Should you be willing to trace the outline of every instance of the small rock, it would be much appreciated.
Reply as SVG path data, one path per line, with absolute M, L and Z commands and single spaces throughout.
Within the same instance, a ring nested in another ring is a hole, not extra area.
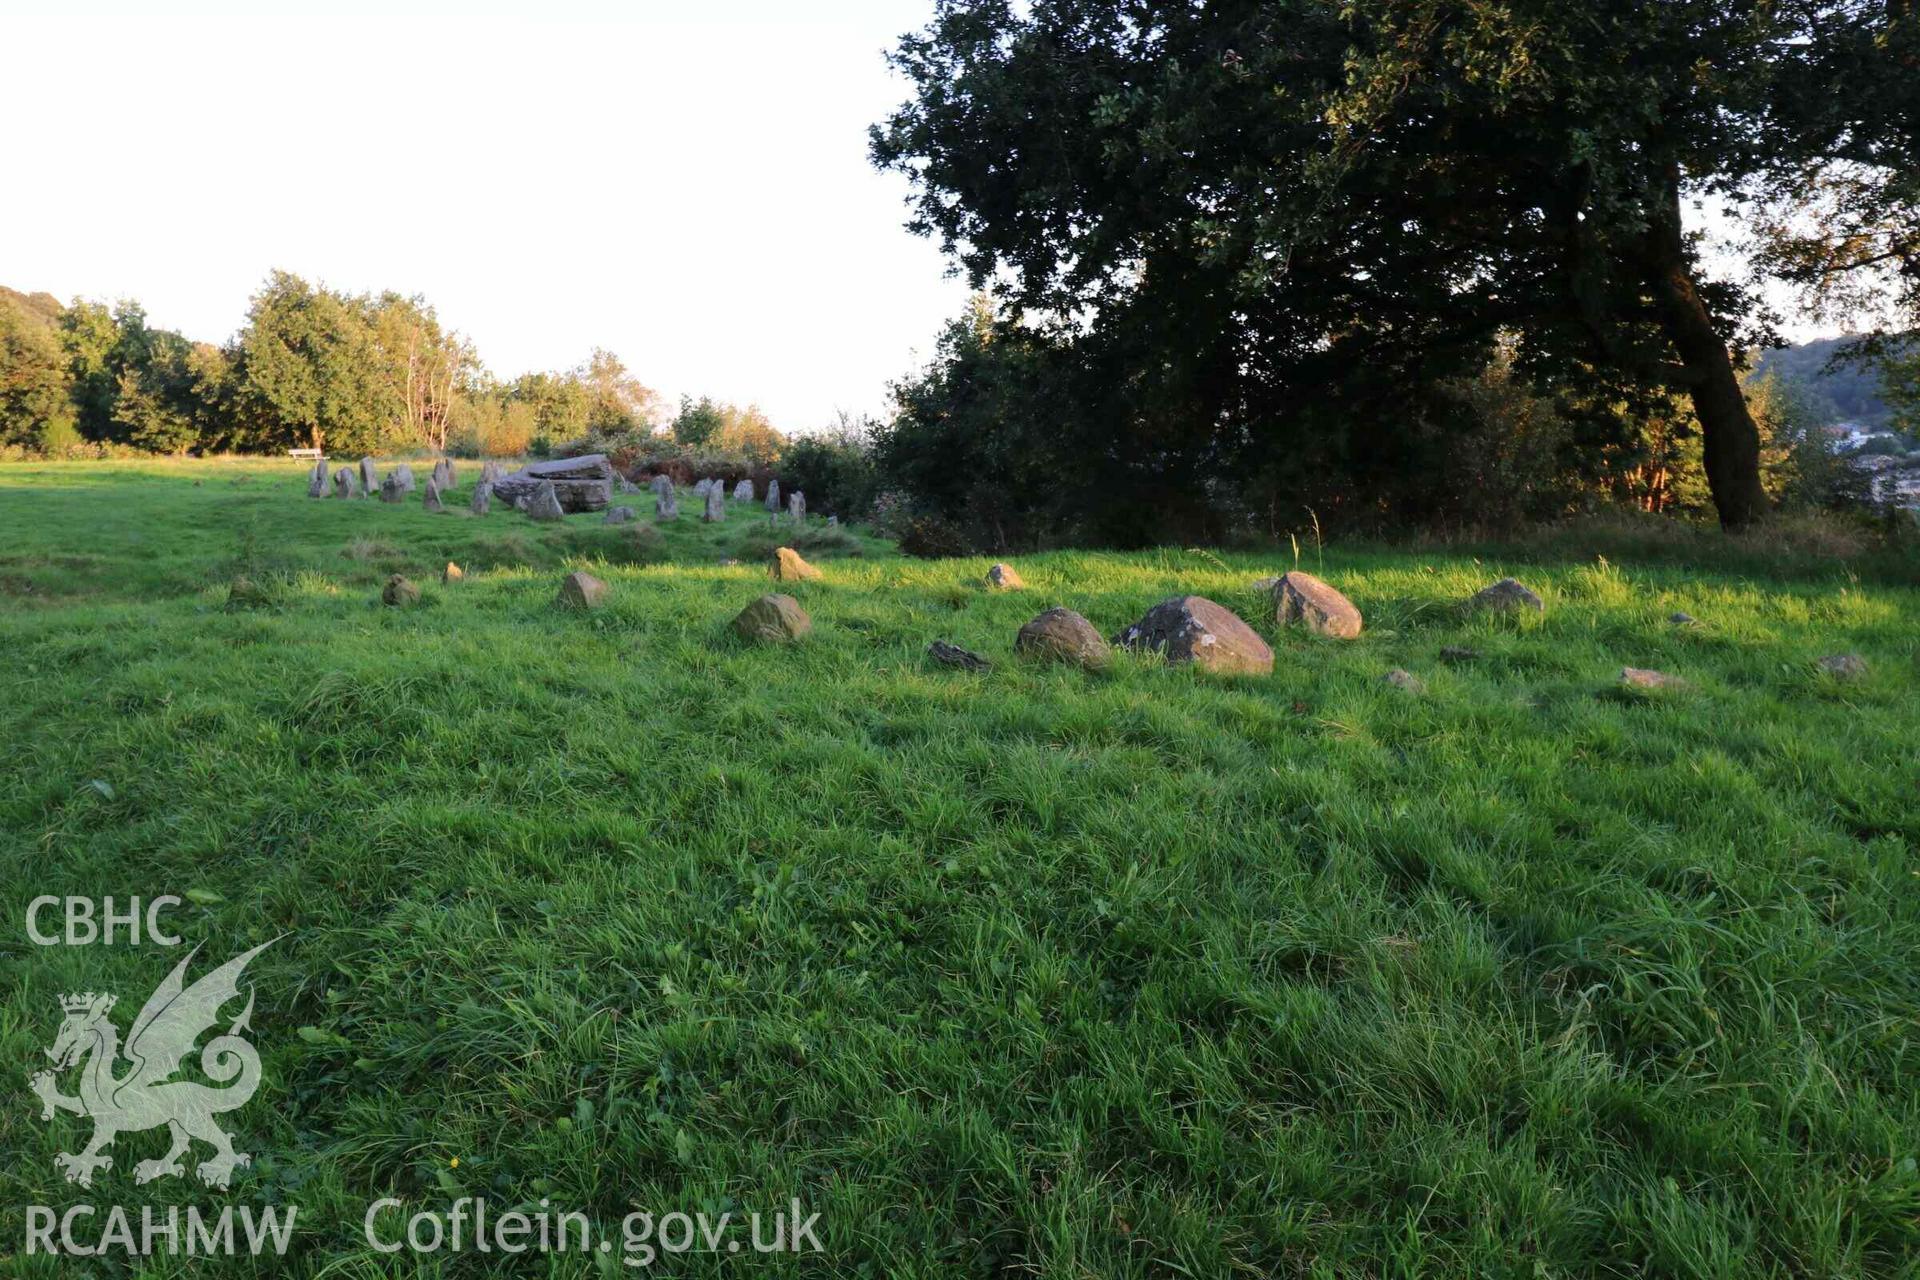
M 449 561 L 442 571 L 441 579 L 443 583 L 449 584 L 458 582 L 464 579 L 464 573 L 459 564 Z
M 1639 690 L 1681 689 L 1687 687 L 1687 681 L 1680 677 L 1650 669 L 1623 667 L 1620 673 L 1619 682 L 1622 687 Z
M 1226 674 L 1266 674 L 1272 671 L 1274 658 L 1271 649 L 1245 622 L 1221 605 L 1203 597 L 1191 595 L 1170 598 L 1151 608 L 1141 619 L 1114 636 L 1114 643 L 1128 648 L 1163 653 L 1170 663 L 1192 662 L 1205 670 Z
M 1823 656 L 1815 664 L 1818 670 L 1827 675 L 1842 680 L 1856 679 L 1865 675 L 1869 669 L 1865 659 L 1857 654 L 1848 653 Z
M 1108 665 L 1111 657 L 1110 647 L 1088 620 L 1076 612 L 1063 608 L 1052 608 L 1038 615 L 1020 628 L 1014 643 L 1016 652 L 1036 658 L 1065 662 L 1090 670 L 1098 670 Z
M 1481 657 L 1480 651 L 1466 646 L 1445 646 L 1440 651 L 1439 655 L 1441 660 L 1451 663 L 1460 663 L 1476 661 Z
M 1509 612 L 1521 608 L 1530 609 L 1537 613 L 1544 613 L 1544 603 L 1536 593 L 1511 577 L 1505 577 L 1479 591 L 1465 602 L 1464 607 L 1471 611 Z
M 603 523 L 608 525 L 621 524 L 633 521 L 637 517 L 634 508 L 627 506 L 614 506 L 608 508 L 603 518 Z
M 239 575 L 231 579 L 227 601 L 228 608 L 248 608 L 272 603 L 268 592 L 246 575 Z
M 607 584 L 588 573 L 576 571 L 563 578 L 555 603 L 562 608 L 590 610 L 597 607 L 603 602 L 608 590 Z
M 809 634 L 812 628 L 811 619 L 793 597 L 781 594 L 770 594 L 762 596 L 744 608 L 731 623 L 732 630 L 743 639 L 751 641 L 785 643 L 799 640 Z
M 1387 672 L 1382 678 L 1384 682 L 1406 693 L 1413 695 L 1423 695 L 1427 690 L 1427 686 L 1421 678 L 1403 669 L 1396 668 Z
M 420 590 L 418 586 L 403 575 L 397 573 L 390 576 L 383 587 L 381 597 L 383 603 L 389 606 L 400 607 L 410 606 L 418 603 L 420 599 Z
M 991 669 L 991 663 L 981 655 L 940 640 L 936 640 L 930 643 L 928 651 L 933 660 L 941 664 L 971 671 L 985 671 Z
M 1005 591 L 1025 590 L 1027 584 L 1012 566 L 1004 563 L 995 563 L 986 571 L 986 582 L 990 589 Z
M 729 558 L 722 558 L 718 563 L 720 567 L 737 567 L 741 562 L 736 558 L 727 557 Z
M 1301 624 L 1316 634 L 1333 638 L 1350 639 L 1357 637 L 1363 629 L 1362 614 L 1347 597 L 1314 575 L 1296 570 L 1282 575 L 1273 581 L 1271 594 L 1274 601 L 1276 621 L 1283 626 Z
M 616 481 L 617 491 L 624 496 L 637 494 L 641 491 L 638 486 L 624 476 L 619 476 Z
M 542 481 L 527 502 L 524 509 L 529 518 L 543 522 L 557 522 L 563 520 L 564 512 L 559 502 L 555 488 L 551 481 Z
M 785 581 L 818 579 L 822 577 L 821 572 L 807 562 L 793 549 L 780 546 L 774 553 L 770 564 L 771 576 L 776 580 Z
M 1677 611 L 1669 615 L 1668 622 L 1675 627 L 1690 627 L 1698 625 L 1697 619 L 1682 611 Z

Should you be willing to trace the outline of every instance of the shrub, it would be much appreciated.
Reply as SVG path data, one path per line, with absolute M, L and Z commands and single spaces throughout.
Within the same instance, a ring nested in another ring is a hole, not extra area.
M 787 528 L 759 529 L 743 537 L 736 547 L 735 555 L 745 561 L 768 559 L 778 547 L 785 546 L 805 554 L 860 556 L 864 552 L 859 540 L 839 527 L 810 525 L 797 530 Z
M 899 550 L 906 555 L 927 559 L 950 558 L 973 554 L 977 549 L 961 528 L 955 523 L 937 515 L 916 514 L 894 520 Z

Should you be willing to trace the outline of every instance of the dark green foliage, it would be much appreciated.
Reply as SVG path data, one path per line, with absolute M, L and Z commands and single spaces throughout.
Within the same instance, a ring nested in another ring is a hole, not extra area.
M 837 515 L 841 520 L 864 519 L 869 513 L 880 482 L 871 447 L 872 424 L 859 424 L 844 420 L 833 430 L 819 434 L 799 436 L 789 441 L 780 457 L 778 471 L 787 492 L 798 490 L 806 493 L 811 513 Z

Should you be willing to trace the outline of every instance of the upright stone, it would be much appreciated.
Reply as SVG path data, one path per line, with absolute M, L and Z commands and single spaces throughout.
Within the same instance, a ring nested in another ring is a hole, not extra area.
M 525 507 L 526 514 L 533 520 L 543 522 L 557 522 L 563 520 L 564 512 L 560 504 L 553 485 L 550 481 L 543 481 L 535 491 Z
M 310 498 L 321 499 L 326 497 L 329 481 L 328 467 L 325 458 L 317 459 L 310 473 L 308 491 Z
M 631 522 L 636 518 L 636 513 L 634 508 L 622 505 L 608 508 L 603 518 L 603 524 L 613 525 Z
M 1273 651 L 1247 624 L 1220 604 L 1202 597 L 1190 595 L 1169 598 L 1149 610 L 1138 622 L 1120 631 L 1113 642 L 1132 649 L 1163 653 L 1170 663 L 1193 663 L 1208 671 L 1231 674 L 1267 674 L 1273 670 Z
M 375 462 L 371 457 L 363 456 L 359 462 L 360 482 L 362 490 L 370 495 L 378 489 L 380 483 Z
M 399 503 L 404 498 L 404 489 L 396 475 L 390 473 L 381 483 L 379 491 L 381 500 L 387 503 Z
M 464 579 L 464 571 L 456 562 L 448 561 L 443 570 L 441 577 L 443 584 L 450 584 L 458 582 Z
M 705 495 L 704 504 L 703 521 L 710 523 L 724 522 L 726 518 L 724 487 L 716 480 L 709 487 Z
M 672 495 L 674 487 L 671 477 L 663 473 L 654 476 L 650 482 L 650 488 L 657 498 Z
M 423 508 L 430 513 L 444 513 L 445 508 L 441 498 L 441 487 L 435 479 L 429 478 L 423 492 Z
M 1283 626 L 1299 624 L 1316 634 L 1333 638 L 1350 639 L 1358 637 L 1363 629 L 1363 616 L 1347 597 L 1314 575 L 1296 570 L 1271 581 L 1270 592 L 1274 601 L 1276 622 Z
M 656 489 L 656 522 L 674 521 L 678 519 L 677 495 L 670 482 L 663 489 Z
M 749 478 L 743 478 L 735 485 L 732 496 L 734 501 L 751 501 L 754 496 L 753 481 Z
M 483 516 L 489 514 L 492 491 L 491 484 L 483 481 L 475 486 L 470 505 L 473 514 Z
M 713 483 L 710 479 L 702 478 L 694 485 L 694 495 L 704 500 L 710 491 Z
M 360 497 L 356 478 L 357 472 L 352 468 L 343 466 L 334 473 L 335 497 L 343 499 L 354 499 Z
M 777 514 L 781 509 L 780 488 L 777 478 L 770 479 L 764 507 L 768 512 Z
M 442 460 L 444 478 L 441 487 L 443 493 L 457 487 L 457 479 L 455 465 L 451 457 Z
M 410 493 L 415 489 L 415 480 L 410 466 L 405 463 L 401 463 L 396 466 L 394 474 L 398 477 L 403 492 Z
M 420 601 L 420 588 L 403 575 L 396 573 L 389 577 L 382 590 L 382 602 L 388 606 L 401 607 L 412 606 Z
M 771 576 L 776 580 L 786 581 L 819 579 L 822 575 L 818 569 L 808 563 L 792 548 L 780 547 L 774 552 L 770 566 Z
M 804 524 L 806 516 L 806 500 L 803 492 L 796 490 L 788 497 L 788 511 L 793 523 L 797 526 Z

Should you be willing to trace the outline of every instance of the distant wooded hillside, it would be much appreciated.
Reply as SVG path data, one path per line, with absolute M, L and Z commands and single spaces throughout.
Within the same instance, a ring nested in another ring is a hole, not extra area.
M 1760 376 L 1775 371 L 1802 391 L 1808 408 L 1821 424 L 1851 422 L 1870 427 L 1888 426 L 1894 413 L 1883 397 L 1880 374 L 1876 370 L 1849 364 L 1828 368 L 1831 357 L 1854 338 L 1841 336 L 1763 352 L 1755 370 Z

